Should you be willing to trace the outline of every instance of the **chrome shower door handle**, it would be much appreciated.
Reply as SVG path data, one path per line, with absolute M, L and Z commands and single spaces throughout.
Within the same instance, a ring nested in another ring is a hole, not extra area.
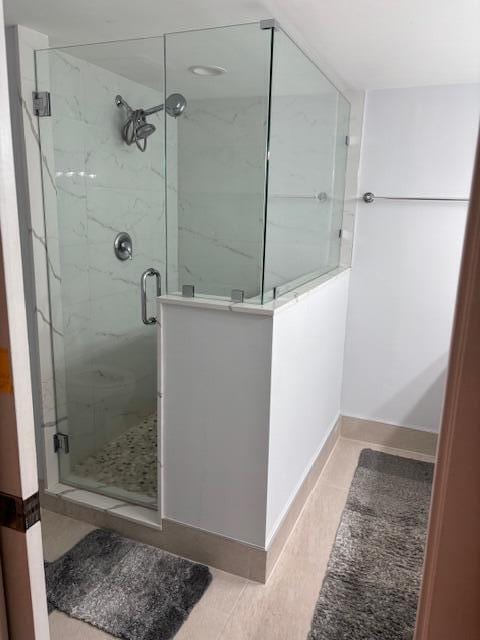
M 147 317 L 147 299 L 146 286 L 147 278 L 151 276 L 156 276 L 156 282 L 157 296 L 161 296 L 161 278 L 160 274 L 157 270 L 152 268 L 148 268 L 148 269 L 144 271 L 141 277 L 141 310 L 142 320 L 144 324 L 149 325 L 156 323 L 156 317 Z

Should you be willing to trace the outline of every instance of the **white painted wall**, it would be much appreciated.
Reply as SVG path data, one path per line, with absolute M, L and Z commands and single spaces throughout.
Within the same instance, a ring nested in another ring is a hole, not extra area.
M 346 316 L 350 270 L 347 270 L 314 289 L 297 303 L 280 310 L 274 315 L 273 330 L 269 446 L 268 491 L 266 530 L 267 546 L 316 458 L 321 450 L 340 413 Z
M 344 271 L 282 306 L 243 307 L 220 301 L 190 301 L 165 297 L 160 299 L 160 347 L 162 405 L 160 426 L 162 449 L 163 517 L 263 548 L 267 547 L 340 414 L 340 405 L 349 271 Z
M 236 313 L 220 309 L 163 304 L 161 328 L 162 334 L 163 405 L 164 517 L 202 529 L 263 547 L 265 539 L 271 349 L 272 322 L 270 316 Z
M 390 202 L 377 200 L 373 205 L 361 204 L 358 208 L 347 327 L 342 414 L 434 431 L 439 427 L 467 204 Z M 480 84 L 373 91 L 367 94 L 359 192 L 372 191 L 379 195 L 455 197 L 466 198 L 469 194 L 480 106 Z

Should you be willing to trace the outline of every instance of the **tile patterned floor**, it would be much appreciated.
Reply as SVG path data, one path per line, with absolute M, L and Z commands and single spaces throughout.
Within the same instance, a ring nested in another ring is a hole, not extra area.
M 176 636 L 176 640 L 305 640 L 309 630 L 311 619 L 341 515 L 361 450 L 366 447 L 432 462 L 432 457 L 364 443 L 352 440 L 340 439 L 304 509 L 267 585 L 260 585 L 214 569 L 212 584 Z M 44 546 L 46 559 L 51 561 L 62 554 L 94 527 L 56 514 L 46 512 L 43 519 Z M 71 619 L 57 611 L 50 616 L 51 640 L 107 640 L 110 636 L 82 622 Z
M 157 493 L 157 484 L 156 463 L 157 457 L 156 422 L 156 416 L 152 415 L 115 438 L 96 453 L 77 464 L 72 470 L 75 476 L 96 481 L 102 484 L 120 488 L 132 492 L 154 498 Z

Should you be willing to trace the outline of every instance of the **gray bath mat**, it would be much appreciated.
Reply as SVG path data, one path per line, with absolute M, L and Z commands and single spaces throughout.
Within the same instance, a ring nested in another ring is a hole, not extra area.
M 309 640 L 411 640 L 413 637 L 423 560 L 434 464 L 384 454 L 367 449 L 362 451 L 343 513 L 312 622 Z
M 210 584 L 212 577 L 207 567 L 167 553 L 159 549 L 127 539 L 111 531 L 98 529 L 91 532 L 62 557 L 46 566 L 47 596 L 50 609 L 56 608 L 75 618 L 85 621 L 114 636 L 128 640 L 166 640 L 173 637 Z

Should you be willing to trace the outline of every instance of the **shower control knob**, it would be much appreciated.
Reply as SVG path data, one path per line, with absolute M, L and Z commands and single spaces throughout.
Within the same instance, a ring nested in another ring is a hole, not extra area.
M 117 258 L 122 261 L 132 259 L 133 255 L 132 242 L 131 236 L 125 232 L 119 232 L 115 238 L 114 243 L 114 252 Z

